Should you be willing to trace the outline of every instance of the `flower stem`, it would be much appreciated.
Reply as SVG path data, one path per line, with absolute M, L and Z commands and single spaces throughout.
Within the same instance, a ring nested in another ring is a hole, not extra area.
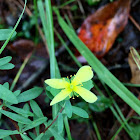
M 64 118 L 64 120 L 65 128 L 67 133 L 68 139 L 68 140 L 72 140 L 71 134 L 70 131 L 68 120 L 66 115 Z

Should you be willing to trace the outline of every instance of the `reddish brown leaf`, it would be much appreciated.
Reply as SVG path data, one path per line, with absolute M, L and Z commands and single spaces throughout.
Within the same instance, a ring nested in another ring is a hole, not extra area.
M 14 52 L 22 58 L 24 59 L 30 52 L 32 52 L 35 46 L 35 45 L 31 40 L 21 39 L 16 41 L 15 41 L 11 44 L 8 46 L 8 49 L 13 52 Z
M 97 57 L 101 57 L 105 55 L 109 50 L 112 46 L 115 40 L 118 35 L 124 28 L 127 23 L 130 6 L 130 0 L 119 0 L 112 3 L 110 3 L 102 7 L 98 10 L 92 15 L 91 15 L 85 20 L 80 29 L 78 35 L 79 37 L 86 45 Z
M 36 50 L 36 54 L 34 55 L 39 56 L 46 58 L 47 57 L 48 57 L 47 53 L 44 46 L 42 45 L 44 44 L 39 44 L 36 46 L 33 41 L 25 39 L 21 39 L 16 41 L 15 41 L 11 44 L 8 46 L 8 49 L 13 52 L 15 53 L 23 59 L 25 59 L 27 55 L 33 51 L 34 50 Z

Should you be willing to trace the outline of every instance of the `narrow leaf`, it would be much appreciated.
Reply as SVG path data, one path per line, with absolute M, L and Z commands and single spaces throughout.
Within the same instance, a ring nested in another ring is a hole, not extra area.
M 29 124 L 33 121 L 29 120 L 29 119 L 17 114 L 9 112 L 10 111 L 6 111 L 1 109 L 0 112 L 6 116 L 17 122 L 24 124 Z
M 7 63 L 7 64 L 0 66 L 0 70 L 7 70 L 15 68 L 13 67 L 15 66 L 11 63 Z
M 47 118 L 45 117 L 41 118 L 40 118 L 30 123 L 30 124 L 25 126 L 25 128 L 21 131 L 23 132 L 33 128 L 45 122 L 46 122 Z
M 12 29 L 0 29 L 0 41 L 8 39 L 9 36 L 12 31 Z M 12 38 L 16 35 L 16 31 L 14 31 L 14 32 L 11 38 Z
M 31 140 L 26 134 L 22 134 L 20 133 L 21 136 L 23 140 Z
M 5 56 L 7 57 L 0 58 L 0 66 L 4 65 L 10 62 L 12 58 L 11 56 Z
M 55 64 L 55 58 L 54 43 L 54 39 L 53 24 L 52 12 L 51 5 L 51 0 L 45 0 L 46 13 L 47 19 L 47 27 L 48 31 L 47 29 L 48 33 L 48 36 L 47 41 L 49 50 L 50 58 L 50 64 L 51 78 L 55 78 L 56 72 L 56 71 L 55 67 L 56 69 Z
M 10 130 L 6 130 L 0 129 L 0 137 L 1 139 L 10 135 L 16 134 L 20 134 L 19 133 L 16 129 L 15 131 Z
M 40 118 L 40 117 L 44 117 L 43 113 L 42 112 L 42 111 L 37 103 L 33 100 L 31 100 L 30 103 L 31 107 L 33 111 L 36 115 L 37 116 Z
M 29 136 L 34 140 L 36 138 L 36 134 L 33 133 L 35 132 L 29 132 Z
M 58 133 L 61 134 L 63 130 L 64 125 L 63 124 L 63 117 L 62 113 L 59 113 L 57 122 L 58 126 Z
M 9 84 L 10 83 L 6 82 L 2 85 L 6 88 L 9 89 Z
M 22 92 L 20 90 L 16 90 L 15 92 L 14 90 L 14 95 L 17 96 Z
M 36 136 L 35 140 L 41 140 L 41 139 L 44 135 L 44 133 L 42 133 L 37 137 Z
M 4 136 L 3 140 L 11 140 L 13 139 L 9 136 L 5 137 Z
M 86 111 L 78 107 L 72 106 L 72 109 L 73 113 L 81 117 L 85 118 L 89 118 L 89 116 Z
M 6 106 L 15 112 L 25 117 L 32 116 L 34 116 L 33 113 L 30 112 L 30 111 L 19 108 L 12 106 L 8 105 Z
M 42 93 L 43 89 L 38 87 L 34 87 L 34 88 L 28 90 L 20 94 L 17 98 L 19 103 L 21 102 L 25 102 L 36 98 L 37 97 Z
M 9 90 L 2 85 L 0 85 L 0 98 L 7 101 L 11 103 L 17 104 L 18 102 L 16 96 Z
M 65 139 L 54 130 L 55 129 L 49 128 L 50 131 L 55 138 L 57 140 L 63 140 Z
M 72 116 L 72 108 L 71 104 L 69 100 L 67 100 L 65 106 L 65 111 L 68 117 L 71 118 Z

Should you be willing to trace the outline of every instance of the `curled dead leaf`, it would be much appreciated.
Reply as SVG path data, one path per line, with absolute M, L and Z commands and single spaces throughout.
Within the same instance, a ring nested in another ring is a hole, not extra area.
M 101 57 L 105 55 L 109 50 L 112 46 L 115 40 L 118 35 L 124 28 L 127 23 L 128 19 L 129 12 L 130 8 L 130 0 L 119 0 L 112 3 L 110 3 L 102 7 L 93 14 L 88 17 L 84 22 L 79 30 L 78 36 L 85 44 L 97 57 Z
M 128 60 L 128 62 L 130 66 L 132 78 L 131 78 L 130 82 L 134 84 L 140 84 L 140 71 L 138 67 L 133 58 L 131 53 L 129 53 Z M 138 57 L 135 57 L 135 59 L 140 65 L 140 59 L 139 61 Z

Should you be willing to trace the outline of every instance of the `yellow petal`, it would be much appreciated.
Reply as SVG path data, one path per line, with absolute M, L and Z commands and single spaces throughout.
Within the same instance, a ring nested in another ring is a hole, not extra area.
M 56 95 L 53 99 L 50 104 L 52 107 L 52 105 L 57 103 L 63 100 L 68 96 L 70 95 L 71 91 L 67 89 L 65 89 L 63 90 Z
M 82 84 L 80 83 L 85 82 L 91 79 L 92 79 L 93 75 L 93 72 L 90 66 L 84 66 L 80 68 L 76 74 L 73 80 L 72 79 L 72 84 L 75 85 Z
M 77 85 L 74 89 L 74 91 L 80 95 L 86 102 L 92 103 L 96 101 L 97 100 L 97 96 L 88 90 L 82 87 L 78 86 Z
M 47 79 L 49 80 L 45 80 L 45 83 L 54 88 L 59 89 L 66 88 L 70 83 L 69 84 L 66 80 L 58 79 Z

